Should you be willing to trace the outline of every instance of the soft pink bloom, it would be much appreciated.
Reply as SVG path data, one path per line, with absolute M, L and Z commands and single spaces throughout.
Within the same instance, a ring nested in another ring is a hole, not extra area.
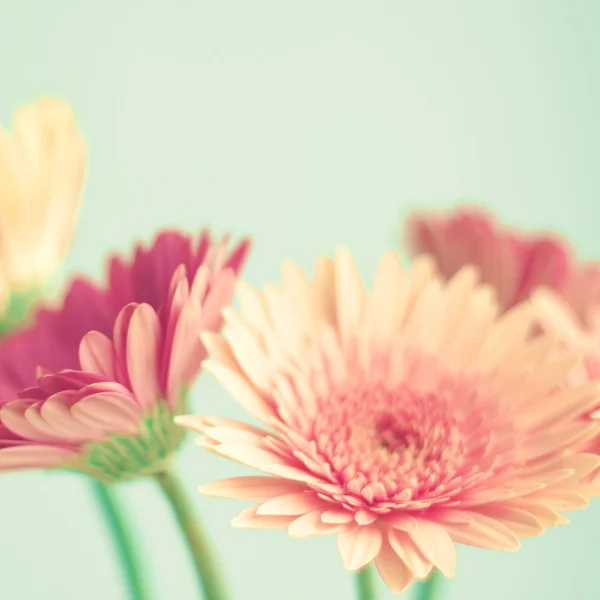
M 519 538 L 539 535 L 547 528 L 567 522 L 559 512 L 583 508 L 598 490 L 578 480 L 600 465 L 600 458 L 586 453 L 566 453 L 598 433 L 598 426 L 580 418 L 599 398 L 598 385 L 559 389 L 577 359 L 569 356 L 552 360 L 553 340 L 527 336 L 533 319 L 528 302 L 502 315 L 489 287 L 476 285 L 476 269 L 464 268 L 447 283 L 435 274 L 432 259 L 419 258 L 405 275 L 398 256 L 390 251 L 383 256 L 371 292 L 367 293 L 350 255 L 342 249 L 333 260 L 320 257 L 312 281 L 293 264 L 284 264 L 282 287 L 267 286 L 262 293 L 243 284 L 238 287 L 241 313 L 226 309 L 224 335 L 205 334 L 203 338 L 212 358 L 205 367 L 265 429 L 218 417 L 185 416 L 175 422 L 205 435 L 197 441 L 205 449 L 261 471 L 261 476 L 237 477 L 204 485 L 200 490 L 207 495 L 258 501 L 233 520 L 236 527 L 285 529 L 294 537 L 335 534 L 344 566 L 354 572 L 374 561 L 385 583 L 398 593 L 416 579 L 426 579 L 434 567 L 450 577 L 456 566 L 455 543 L 509 551 L 519 548 Z
M 174 450 L 181 440 L 180 430 L 171 423 L 173 415 L 185 411 L 187 392 L 199 372 L 206 352 L 199 338 L 200 330 L 217 331 L 221 325 L 221 310 L 232 298 L 234 281 L 245 260 L 250 243 L 243 241 L 228 255 L 228 238 L 216 244 L 207 230 L 193 236 L 168 231 L 160 234 L 149 248 L 138 245 L 132 260 L 114 257 L 108 262 L 108 286 L 101 286 L 82 278 L 73 280 L 60 307 L 39 309 L 34 325 L 3 340 L 0 346 L 0 470 L 59 467 L 85 471 L 100 479 L 113 480 L 151 471 Z
M 556 355 L 572 353 L 579 353 L 582 357 L 582 361 L 569 373 L 567 384 L 572 387 L 580 386 L 586 383 L 600 384 L 600 305 L 589 311 L 587 325 L 583 326 L 574 311 L 561 296 L 549 289 L 541 288 L 532 294 L 532 304 L 537 321 L 545 333 L 554 337 L 561 345 Z M 591 420 L 600 421 L 600 401 L 594 405 L 590 406 L 585 417 Z M 600 438 L 595 438 L 592 442 L 585 445 L 586 450 L 600 455 Z M 589 480 L 600 484 L 600 470 L 590 474 Z
M 600 266 L 596 263 L 584 263 L 577 260 L 570 245 L 555 233 L 543 232 L 526 232 L 499 222 L 491 212 L 478 207 L 462 206 L 446 211 L 416 211 L 407 218 L 403 234 L 404 245 L 412 256 L 424 253 L 433 255 L 444 278 L 451 278 L 464 264 L 472 264 L 478 267 L 483 281 L 495 286 L 501 307 L 505 310 L 527 298 L 538 285 L 550 288 L 562 295 L 571 306 L 580 319 L 587 320 L 590 308 L 600 302 Z

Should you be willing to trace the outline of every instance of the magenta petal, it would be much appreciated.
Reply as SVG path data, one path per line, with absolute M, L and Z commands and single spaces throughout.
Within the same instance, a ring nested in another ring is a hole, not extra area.
M 251 247 L 252 243 L 250 239 L 243 239 L 233 250 L 227 259 L 224 265 L 224 269 L 232 269 L 235 274 L 238 275 L 244 267 L 246 263 Z

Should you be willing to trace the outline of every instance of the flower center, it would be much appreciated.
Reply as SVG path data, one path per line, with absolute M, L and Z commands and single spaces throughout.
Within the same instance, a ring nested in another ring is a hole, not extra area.
M 468 440 L 465 416 L 454 408 L 452 399 L 430 393 L 418 394 L 405 386 L 389 391 L 381 385 L 366 389 L 360 389 L 333 397 L 323 404 L 314 424 L 314 440 L 321 456 L 326 459 L 337 479 L 350 492 L 370 486 L 375 500 L 381 501 L 401 498 L 406 500 L 429 499 L 451 489 L 461 475 L 465 475 L 465 462 L 469 457 L 471 445 Z

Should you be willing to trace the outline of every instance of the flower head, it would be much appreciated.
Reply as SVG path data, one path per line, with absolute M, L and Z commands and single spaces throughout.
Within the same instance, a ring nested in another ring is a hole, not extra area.
M 84 178 L 86 159 L 84 142 L 70 107 L 59 100 L 44 98 L 32 104 L 20 107 L 15 113 L 12 134 L 0 127 L 0 269 L 8 292 L 22 293 L 43 285 L 59 266 L 70 246 L 76 222 Z
M 426 253 L 435 257 L 440 273 L 446 278 L 450 278 L 466 264 L 473 264 L 479 269 L 483 281 L 495 287 L 502 310 L 506 310 L 528 298 L 536 287 L 544 286 L 553 289 L 564 297 L 581 320 L 587 320 L 589 310 L 600 301 L 600 266 L 593 263 L 580 263 L 575 259 L 570 245 L 552 233 L 528 233 L 502 224 L 490 213 L 484 209 L 467 206 L 445 212 L 416 211 L 407 219 L 403 234 L 405 246 L 412 255 Z
M 206 352 L 199 338 L 199 331 L 217 331 L 221 325 L 221 309 L 231 301 L 235 279 L 243 265 L 249 246 L 246 240 L 227 255 L 228 240 L 215 244 L 206 230 L 198 236 L 189 236 L 174 232 L 162 232 L 149 249 L 138 245 L 132 262 L 114 256 L 109 263 L 109 286 L 101 287 L 79 278 L 72 283 L 60 308 L 42 308 L 38 313 L 35 325 L 8 337 L 0 346 L 0 470 L 58 467 L 84 471 L 101 480 L 112 481 L 155 471 L 176 448 L 182 439 L 181 430 L 173 425 L 172 416 L 186 410 L 187 393 L 199 371 Z
M 251 415 L 267 427 L 261 428 L 218 417 L 179 416 L 175 422 L 204 434 L 198 441 L 203 448 L 262 471 L 262 476 L 238 477 L 204 485 L 200 491 L 209 495 L 258 501 L 232 521 L 236 527 L 284 528 L 294 537 L 335 534 L 344 566 L 357 571 L 374 561 L 385 583 L 397 593 L 416 579 L 425 579 L 434 567 L 449 577 L 455 571 L 455 542 L 490 549 L 517 550 L 520 538 L 540 535 L 545 528 L 565 523 L 560 511 L 583 508 L 597 490 L 578 481 L 600 463 L 600 458 L 583 452 L 567 454 L 575 445 L 598 434 L 598 426 L 579 417 L 598 400 L 598 384 L 565 390 L 559 387 L 577 359 L 570 356 L 551 359 L 552 340 L 527 336 L 533 318 L 528 303 L 501 315 L 490 287 L 477 285 L 474 268 L 464 268 L 447 283 L 436 275 L 431 258 L 419 258 L 406 275 L 395 252 L 383 256 L 371 292 L 367 293 L 350 255 L 342 249 L 333 260 L 320 258 L 311 281 L 294 264 L 284 264 L 282 287 L 267 286 L 261 293 L 245 285 L 239 285 L 240 314 L 227 308 L 224 335 L 205 334 L 203 338 L 212 358 L 205 366 Z

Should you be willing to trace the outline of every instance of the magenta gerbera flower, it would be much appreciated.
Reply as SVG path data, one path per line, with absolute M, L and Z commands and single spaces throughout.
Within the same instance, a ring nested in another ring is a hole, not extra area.
M 506 310 L 528 298 L 538 286 L 548 287 L 561 295 L 569 304 L 580 320 L 587 322 L 590 310 L 600 301 L 600 266 L 596 263 L 586 263 L 578 261 L 570 245 L 554 232 L 528 232 L 503 224 L 490 212 L 482 208 L 473 206 L 460 206 L 447 211 L 415 211 L 406 221 L 402 236 L 404 244 L 411 255 L 429 254 L 435 258 L 441 274 L 446 278 L 450 278 L 466 264 L 473 264 L 479 269 L 483 281 L 494 286 L 502 309 Z
M 177 423 L 203 434 L 198 443 L 205 449 L 258 470 L 259 476 L 237 477 L 203 485 L 204 494 L 255 501 L 232 522 L 238 527 L 286 529 L 292 537 L 335 535 L 344 567 L 355 572 L 374 562 L 385 583 L 396 593 L 437 569 L 449 577 L 456 569 L 456 543 L 491 549 L 516 551 L 521 538 L 540 535 L 545 529 L 566 522 L 561 511 L 583 508 L 599 490 L 579 480 L 600 465 L 600 458 L 581 450 L 583 444 L 598 435 L 598 425 L 582 418 L 598 401 L 598 385 L 568 388 L 563 385 L 578 358 L 567 355 L 554 359 L 552 339 L 528 336 L 534 318 L 528 302 L 502 315 L 489 286 L 477 285 L 474 268 L 464 268 L 447 283 L 435 273 L 431 258 L 420 258 L 406 274 L 396 253 L 387 252 L 381 261 L 372 290 L 368 293 L 348 252 L 341 249 L 333 260 L 321 257 L 311 280 L 290 262 L 284 265 L 282 287 L 266 286 L 263 293 L 244 285 L 239 286 L 240 313 L 227 309 L 224 335 L 204 334 L 212 359 L 205 367 L 264 428 L 214 416 L 177 417 Z
M 63 468 L 85 472 L 102 481 L 108 482 L 154 472 L 182 441 L 181 430 L 173 425 L 172 416 L 186 411 L 188 391 L 199 372 L 206 353 L 198 333 L 220 329 L 222 308 L 232 299 L 234 282 L 246 259 L 250 243 L 244 239 L 230 253 L 228 237 L 216 244 L 206 229 L 196 236 L 172 231 L 162 232 L 148 249 L 139 244 L 132 259 L 110 258 L 108 265 L 108 285 L 101 286 L 79 277 L 71 283 L 60 307 L 39 309 L 34 325 L 3 340 L 0 349 L 0 470 L 35 468 Z

